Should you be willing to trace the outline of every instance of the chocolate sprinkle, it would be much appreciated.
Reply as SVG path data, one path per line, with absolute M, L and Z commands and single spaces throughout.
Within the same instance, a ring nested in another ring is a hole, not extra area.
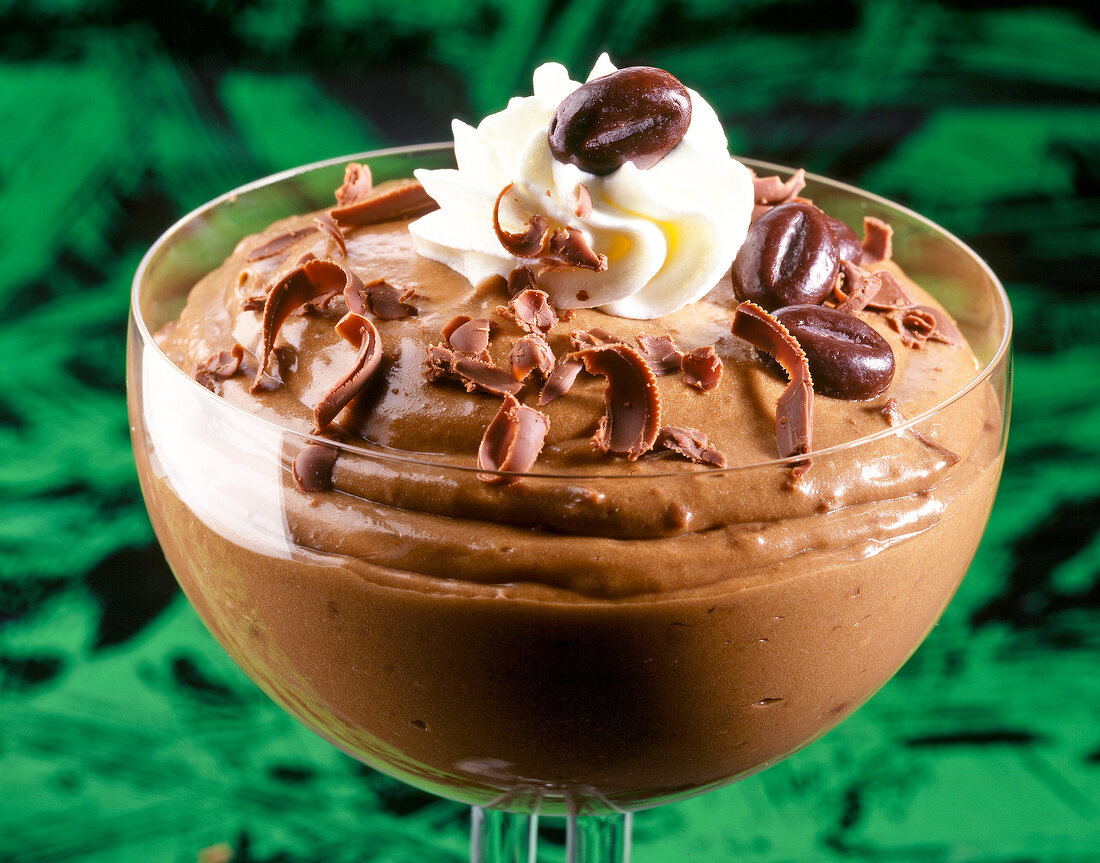
M 684 383 L 703 392 L 708 392 L 716 388 L 721 383 L 723 372 L 723 366 L 713 345 L 706 345 L 695 349 L 684 356 L 682 362 Z
M 438 204 L 426 192 L 417 180 L 408 179 L 397 182 L 393 185 L 374 190 L 365 197 L 346 205 L 338 206 L 329 211 L 336 224 L 342 228 L 370 225 L 400 219 L 408 219 L 424 215 L 438 208 Z
M 939 453 L 947 459 L 948 465 L 955 465 L 962 459 L 959 455 L 926 436 L 911 426 L 906 430 L 924 445 Z M 883 407 L 882 413 L 891 427 L 898 427 L 905 424 L 907 420 L 903 414 L 896 399 L 891 397 L 887 401 Z
M 294 459 L 292 472 L 295 486 L 300 493 L 315 493 L 329 490 L 332 486 L 332 475 L 339 452 L 337 448 L 320 444 L 310 444 L 299 452 Z
M 646 334 L 638 334 L 636 338 L 641 354 L 655 374 L 659 376 L 675 373 L 681 369 L 684 358 L 684 353 L 675 343 L 670 335 L 657 336 Z
M 708 464 L 721 468 L 727 467 L 727 457 L 720 451 L 710 445 L 706 434 L 696 429 L 666 426 L 660 430 L 654 446 L 658 449 L 667 449 L 693 462 Z
M 605 393 L 605 414 L 601 417 L 593 442 L 600 450 L 624 456 L 629 460 L 635 460 L 652 448 L 660 429 L 661 401 L 654 374 L 646 361 L 636 349 L 621 343 L 615 343 L 586 348 L 569 356 L 583 361 L 588 373 L 606 376 L 607 382 Z
M 502 407 L 487 427 L 478 450 L 478 467 L 483 470 L 502 471 L 521 473 L 529 471 L 534 464 L 542 448 L 549 425 L 549 418 L 535 409 L 522 405 L 511 395 L 505 395 Z M 493 483 L 511 483 L 519 479 L 494 475 L 479 475 L 483 481 Z
M 307 303 L 324 302 L 342 292 L 347 296 L 362 289 L 362 282 L 351 270 L 331 260 L 324 259 L 308 261 L 292 270 L 270 287 L 264 304 L 262 326 L 262 351 L 256 376 L 251 387 L 252 393 L 258 390 L 269 360 L 278 331 L 287 318 L 298 308 Z
M 347 404 L 360 392 L 379 367 L 382 355 L 378 331 L 370 321 L 354 312 L 349 312 L 335 325 L 339 335 L 359 350 L 352 368 L 322 398 L 314 409 L 315 431 L 324 430 Z
M 536 371 L 544 380 L 548 380 L 556 365 L 554 355 L 545 339 L 537 333 L 529 333 L 514 342 L 509 359 L 513 376 L 518 381 L 524 380 L 532 371 Z
M 345 167 L 345 173 L 342 186 L 335 191 L 335 198 L 339 206 L 349 206 L 365 199 L 371 192 L 373 188 L 372 174 L 368 165 L 354 162 L 350 162 Z
M 253 249 L 247 254 L 245 259 L 248 263 L 272 257 L 283 252 L 301 239 L 317 230 L 315 227 L 307 227 L 281 234 Z
M 779 397 L 776 412 L 777 445 L 781 457 L 807 454 L 812 448 L 812 421 L 813 389 L 807 358 L 798 343 L 777 319 L 752 302 L 745 301 L 737 307 L 731 328 L 734 335 L 744 339 L 757 348 L 769 354 L 784 368 L 790 379 L 789 385 Z M 796 466 L 796 477 L 811 467 L 808 459 Z

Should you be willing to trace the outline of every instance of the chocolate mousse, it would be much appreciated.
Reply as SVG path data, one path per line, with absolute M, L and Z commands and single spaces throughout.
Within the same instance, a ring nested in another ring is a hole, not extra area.
M 448 245 L 471 205 L 460 172 L 373 185 L 368 164 L 353 163 L 332 207 L 284 219 L 239 242 L 232 256 L 195 286 L 177 320 L 157 334 L 145 363 L 172 362 L 194 380 L 177 380 L 254 437 L 207 428 L 193 446 L 243 472 L 256 462 L 257 488 L 276 496 L 283 544 L 252 528 L 248 500 L 228 512 L 201 510 L 172 477 L 172 457 L 151 416 L 134 421 L 139 468 L 158 537 L 191 602 L 234 659 L 285 709 L 356 757 L 421 787 L 464 801 L 523 809 L 636 808 L 692 794 L 766 767 L 817 737 L 861 704 L 899 668 L 938 618 L 971 561 L 991 506 L 1000 467 L 1002 415 L 992 386 L 971 387 L 980 365 L 944 309 L 893 261 L 888 224 L 844 225 L 804 197 L 803 175 L 759 176 L 720 161 L 723 194 L 742 195 L 719 220 L 736 238 L 694 236 L 695 210 L 656 206 L 662 224 L 683 224 L 685 260 L 678 259 L 676 229 L 658 261 L 659 234 L 608 211 L 664 166 L 682 182 L 698 160 L 674 161 L 709 128 L 705 103 L 650 69 L 596 85 L 624 100 L 638 86 L 671 131 L 623 134 L 610 154 L 591 145 L 594 112 L 581 87 L 542 72 L 541 85 L 566 108 L 519 172 L 480 195 L 479 239 L 466 249 Z M 533 195 L 546 164 L 563 183 Z M 611 240 L 632 237 L 645 269 Z M 277 445 L 264 457 L 259 442 L 275 432 Z M 471 142 L 458 131 L 461 161 Z

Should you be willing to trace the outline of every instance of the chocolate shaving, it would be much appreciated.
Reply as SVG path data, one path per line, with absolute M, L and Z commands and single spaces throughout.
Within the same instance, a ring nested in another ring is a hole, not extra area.
M 343 185 L 334 192 L 338 206 L 349 206 L 364 200 L 371 192 L 373 188 L 372 175 L 369 166 L 361 163 L 351 162 L 345 166 Z
M 252 393 L 258 390 L 270 357 L 278 331 L 287 318 L 297 309 L 307 303 L 325 303 L 342 292 L 346 297 L 362 289 L 362 282 L 351 270 L 331 260 L 324 259 L 308 261 L 293 269 L 270 287 L 264 304 L 262 326 L 262 350 L 256 376 L 251 387 Z
M 349 286 L 343 293 L 349 309 L 361 315 L 369 314 L 376 318 L 384 320 L 396 320 L 418 315 L 418 309 L 408 302 L 414 292 L 410 287 L 400 291 L 384 279 L 377 279 L 365 285 L 360 280 L 355 287 Z
M 590 193 L 585 185 L 578 183 L 574 191 L 575 199 L 574 214 L 580 218 L 587 218 L 593 211 L 593 206 Z
M 514 342 L 509 359 L 513 376 L 518 381 L 524 380 L 532 371 L 536 371 L 544 380 L 548 380 L 556 365 L 554 355 L 546 341 L 542 336 L 536 333 L 529 333 Z
M 637 350 L 625 344 L 615 343 L 586 348 L 568 356 L 582 360 L 588 373 L 606 376 L 607 382 L 605 393 L 605 413 L 601 418 L 592 442 L 602 451 L 624 456 L 629 460 L 635 460 L 652 448 L 660 428 L 661 412 L 661 400 L 655 377 L 647 362 Z
M 329 213 L 325 212 L 315 218 L 314 222 L 319 230 L 335 242 L 343 258 L 347 256 L 347 251 L 346 242 L 343 233 L 333 220 Z
M 790 382 L 778 400 L 776 412 L 776 429 L 778 450 L 781 457 L 808 454 L 812 446 L 812 421 L 813 389 L 807 358 L 797 341 L 776 318 L 752 302 L 745 301 L 737 307 L 731 328 L 733 333 L 774 358 L 787 372 Z M 796 465 L 795 475 L 799 476 L 811 466 L 808 459 Z
M 583 367 L 581 362 L 564 355 L 558 358 L 540 393 L 539 402 L 540 407 L 566 394 L 569 390 Z
M 443 345 L 430 345 L 427 350 L 424 372 L 426 378 L 431 381 L 446 378 L 457 379 L 470 393 L 477 389 L 498 395 L 515 394 L 522 390 L 523 383 L 515 380 L 510 370 L 501 369 L 480 358 L 458 353 Z
M 530 289 L 537 289 L 536 277 L 534 272 L 530 267 L 522 266 L 514 269 L 510 272 L 507 281 L 507 288 L 509 296 L 513 297 L 525 290 Z
M 267 301 L 267 294 L 258 294 L 246 298 L 242 300 L 241 307 L 242 311 L 262 311 Z
M 681 369 L 684 358 L 684 353 L 675 343 L 670 335 L 657 336 L 646 334 L 640 334 L 635 337 L 641 354 L 655 374 L 659 376 L 675 373 Z
M 438 209 L 438 205 L 427 193 L 417 180 L 407 179 L 372 191 L 367 196 L 349 204 L 336 207 L 329 211 L 332 218 L 341 229 L 417 217 Z
M 667 449 L 695 463 L 709 464 L 721 468 L 727 467 L 727 457 L 720 451 L 710 445 L 706 434 L 696 429 L 666 426 L 660 429 L 655 445 L 655 449 Z
M 465 315 L 455 317 L 442 328 L 442 335 L 448 344 L 455 352 L 479 355 L 486 353 L 490 338 L 491 323 L 487 318 L 472 319 Z
M 525 332 L 544 334 L 548 333 L 558 322 L 556 311 L 550 302 L 549 297 L 543 290 L 527 288 L 517 293 L 509 302 L 506 311 Z
M 946 458 L 949 466 L 956 464 L 962 459 L 959 455 L 926 436 L 911 426 L 906 430 L 923 444 Z M 891 397 L 887 401 L 883 407 L 882 413 L 891 427 L 895 428 L 904 425 L 907 421 L 896 399 Z
M 283 252 L 299 240 L 315 231 L 316 227 L 306 227 L 278 235 L 267 242 L 251 250 L 244 259 L 248 262 L 252 262 L 275 256 Z
M 244 357 L 244 347 L 236 342 L 231 349 L 219 351 L 197 367 L 193 375 L 194 379 L 212 392 L 219 393 L 221 381 L 231 378 L 240 370 L 242 361 Z
M 864 235 L 862 242 L 863 252 L 861 259 L 861 264 L 865 265 L 889 260 L 892 256 L 892 243 L 893 229 L 890 224 L 874 216 L 865 216 L 863 221 Z
M 846 261 L 841 261 L 842 278 L 838 279 L 834 294 L 838 301 L 837 308 L 854 313 L 866 308 L 881 311 L 901 310 L 911 308 L 916 305 L 899 279 L 889 270 L 883 269 L 870 271 Z
M 382 355 L 378 332 L 371 322 L 355 312 L 349 312 L 335 325 L 339 335 L 359 350 L 352 368 L 322 398 L 314 409 L 315 431 L 324 430 L 347 404 L 360 392 L 379 367 Z
M 292 473 L 295 486 L 300 493 L 314 493 L 326 491 L 332 488 L 332 475 L 339 452 L 336 447 L 315 443 L 303 448 L 294 458 Z
M 568 337 L 573 348 L 578 351 L 591 347 L 597 347 L 609 344 L 625 344 L 624 340 L 604 329 L 598 327 L 594 327 L 588 330 L 570 332 Z
M 887 321 L 901 336 L 902 343 L 911 348 L 922 349 L 926 341 L 933 340 L 955 347 L 961 347 L 964 343 L 960 332 L 948 316 L 933 307 L 921 305 L 914 305 L 910 307 L 891 311 L 887 316 Z
M 784 203 L 794 201 L 805 186 L 805 173 L 804 169 L 799 169 L 785 181 L 781 181 L 778 176 L 758 177 L 754 174 L 753 178 L 754 196 L 754 207 L 751 217 L 752 222 L 774 207 Z
M 682 362 L 683 376 L 685 384 L 704 392 L 708 392 L 714 389 L 720 384 L 723 374 L 723 366 L 713 345 L 704 345 L 684 355 Z
M 605 255 L 595 253 L 579 229 L 564 227 L 551 228 L 546 218 L 539 214 L 533 214 L 526 223 L 526 228 L 521 232 L 508 232 L 501 227 L 499 215 L 501 202 L 514 185 L 510 182 L 499 192 L 494 205 L 492 217 L 494 230 L 499 241 L 508 253 L 518 258 L 535 259 L 539 263 L 537 275 L 550 270 L 571 269 L 585 269 L 600 272 L 607 269 L 607 259 Z
M 521 473 L 528 472 L 535 463 L 544 443 L 549 424 L 549 418 L 535 409 L 522 405 L 511 395 L 505 395 L 502 407 L 487 427 L 478 450 L 478 467 L 483 470 L 502 471 Z M 514 483 L 518 478 L 482 474 L 478 477 L 488 483 Z

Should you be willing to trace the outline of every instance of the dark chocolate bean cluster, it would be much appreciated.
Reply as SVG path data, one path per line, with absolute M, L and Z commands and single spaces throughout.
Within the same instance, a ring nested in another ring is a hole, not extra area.
M 885 392 L 894 376 L 894 354 L 888 342 L 864 321 L 852 313 L 822 305 L 833 294 L 843 261 L 858 265 L 864 249 L 853 229 L 805 201 L 791 201 L 771 208 L 753 222 L 730 271 L 736 296 L 771 312 L 799 343 L 807 358 L 815 392 L 847 399 L 868 399 Z
M 690 95 L 684 85 L 668 72 L 650 67 L 629 67 L 587 82 L 564 99 L 555 111 L 548 128 L 549 146 L 554 158 L 563 163 L 573 164 L 590 173 L 598 175 L 609 175 L 629 160 L 642 170 L 654 166 L 682 140 L 687 131 L 691 117 Z

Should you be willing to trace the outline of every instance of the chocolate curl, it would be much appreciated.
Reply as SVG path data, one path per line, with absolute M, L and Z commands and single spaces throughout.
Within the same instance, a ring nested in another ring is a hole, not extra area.
M 361 315 L 369 314 L 378 319 L 385 320 L 396 320 L 418 315 L 418 309 L 407 301 L 413 296 L 413 290 L 409 288 L 401 291 L 383 279 L 377 279 L 365 285 L 360 281 L 355 285 L 349 284 L 343 292 L 349 309 Z
M 865 216 L 863 221 L 864 235 L 862 243 L 863 251 L 860 263 L 864 265 L 886 261 L 892 257 L 892 243 L 893 229 L 888 223 L 873 216 Z
M 632 462 L 651 449 L 659 433 L 661 417 L 661 401 L 654 374 L 640 353 L 626 344 L 616 343 L 586 348 L 568 356 L 582 360 L 588 373 L 606 376 L 605 397 L 606 412 L 601 418 L 592 442 L 602 451 L 624 456 Z
M 371 192 L 366 197 L 349 204 L 335 207 L 329 211 L 333 220 L 342 229 L 417 217 L 438 209 L 438 205 L 427 193 L 417 180 L 407 179 Z
M 655 374 L 659 376 L 675 373 L 681 369 L 684 359 L 684 353 L 675 343 L 670 335 L 657 336 L 646 334 L 640 334 L 635 337 L 641 354 Z
M 272 257 L 284 251 L 301 239 L 317 230 L 315 227 L 306 227 L 278 235 L 267 242 L 251 250 L 244 259 L 248 262 L 252 262 Z
M 323 431 L 347 404 L 360 392 L 379 367 L 382 355 L 378 332 L 370 321 L 354 312 L 349 312 L 335 325 L 339 335 L 359 350 L 356 360 L 349 372 L 324 395 L 314 410 L 315 432 Z
M 899 334 L 903 343 L 908 347 L 922 349 L 926 341 L 933 340 L 958 348 L 964 344 L 963 337 L 952 320 L 945 314 L 933 307 L 921 305 L 914 305 L 910 307 L 892 311 L 887 317 L 887 321 Z
M 469 392 L 479 389 L 497 395 L 515 395 L 522 389 L 523 383 L 515 380 L 510 370 L 499 368 L 480 358 L 458 353 L 443 345 L 430 345 L 427 350 L 424 371 L 425 377 L 432 382 L 445 377 L 459 380 Z
M 540 393 L 538 405 L 543 406 L 567 393 L 584 365 L 581 362 L 564 355 L 558 358 Z
M 574 214 L 580 218 L 587 218 L 593 211 L 593 206 L 590 193 L 585 185 L 578 183 L 574 190 L 575 203 L 574 208 Z
M 509 296 L 513 297 L 525 290 L 530 289 L 537 289 L 537 285 L 535 273 L 530 267 L 522 266 L 514 269 L 510 272 L 507 281 L 507 288 Z
M 753 221 L 775 206 L 795 200 L 797 196 L 805 187 L 805 169 L 799 169 L 785 181 L 781 181 L 778 176 L 758 177 L 754 175 L 753 179 L 754 195 L 754 209 L 751 217 Z
M 609 344 L 625 344 L 624 340 L 602 328 L 594 327 L 588 330 L 570 332 L 568 337 L 573 348 L 578 351 L 591 347 L 597 347 Z
M 230 350 L 223 350 L 212 356 L 204 363 L 198 366 L 193 375 L 194 379 L 212 392 L 219 393 L 221 381 L 229 379 L 239 371 L 244 355 L 244 348 L 236 342 Z
M 550 238 L 549 253 L 540 260 L 540 273 L 552 270 L 569 269 L 584 269 L 601 272 L 607 269 L 607 259 L 605 255 L 595 253 L 580 230 L 575 228 L 562 227 L 555 230 Z
M 347 254 L 346 242 L 342 232 L 333 220 L 329 213 L 324 212 L 313 220 L 319 230 L 335 242 L 342 256 L 346 258 Z
M 683 356 L 682 365 L 684 383 L 703 392 L 708 392 L 718 387 L 722 379 L 723 373 L 723 366 L 713 345 L 704 345 Z
M 886 311 L 913 308 L 915 304 L 903 285 L 893 273 L 885 269 L 870 271 L 846 261 L 840 261 L 842 275 L 834 289 L 834 295 L 838 301 L 837 308 L 854 313 L 866 308 L 878 311 Z
M 369 166 L 361 163 L 351 162 L 346 165 L 343 185 L 334 192 L 338 206 L 349 206 L 364 200 L 371 192 L 373 188 L 372 175 Z
M 807 358 L 796 340 L 779 321 L 754 303 L 747 301 L 741 303 L 736 309 L 731 330 L 734 334 L 770 355 L 785 369 L 791 381 L 778 400 L 776 414 L 777 445 L 781 457 L 808 454 L 812 445 L 812 419 L 813 389 Z M 800 475 L 811 466 L 809 459 L 796 465 L 796 476 Z
M 727 457 L 721 452 L 710 445 L 706 434 L 696 429 L 666 426 L 660 430 L 655 445 L 655 449 L 667 449 L 695 463 L 711 464 L 716 467 L 723 468 L 727 466 Z
M 522 405 L 511 395 L 505 395 L 501 409 L 487 427 L 478 450 L 478 467 L 483 470 L 523 473 L 530 470 L 541 451 L 549 425 L 549 418 L 535 409 Z M 517 481 L 518 477 L 479 474 L 479 478 L 488 483 L 509 483 Z
M 509 360 L 513 376 L 518 381 L 522 381 L 533 371 L 537 371 L 544 380 L 548 380 L 556 365 L 554 355 L 546 341 L 542 336 L 536 333 L 530 333 L 515 341 L 511 350 Z
M 558 320 L 557 314 L 546 293 L 542 290 L 529 288 L 521 291 L 512 298 L 507 307 L 507 312 L 526 333 L 546 334 L 557 324 Z
M 961 460 L 960 456 L 926 436 L 911 426 L 906 430 L 923 444 L 942 455 L 947 461 L 949 466 L 956 464 Z M 887 400 L 881 412 L 890 426 L 895 428 L 905 424 L 907 420 L 903 414 L 896 399 L 892 397 Z
M 493 228 L 499 241 L 508 253 L 518 258 L 535 258 L 545 254 L 548 248 L 551 230 L 546 219 L 538 214 L 533 214 L 527 223 L 526 230 L 520 233 L 507 232 L 500 225 L 499 212 L 501 203 L 506 194 L 511 190 L 514 184 L 509 182 L 499 193 L 494 204 L 492 215 Z
M 291 270 L 269 289 L 264 303 L 262 325 L 262 351 L 256 376 L 250 388 L 253 393 L 258 390 L 270 357 L 278 331 L 289 316 L 298 308 L 307 303 L 322 303 L 341 293 L 347 295 L 361 289 L 362 281 L 351 271 L 333 260 L 310 260 Z
M 332 486 L 332 475 L 339 452 L 336 447 L 319 444 L 310 444 L 299 452 L 293 462 L 292 473 L 295 486 L 300 493 L 315 493 L 329 490 Z
M 441 332 L 448 345 L 456 352 L 479 355 L 484 354 L 487 350 L 490 339 L 491 323 L 487 318 L 472 319 L 465 315 L 459 315 L 454 318 L 443 327 Z

